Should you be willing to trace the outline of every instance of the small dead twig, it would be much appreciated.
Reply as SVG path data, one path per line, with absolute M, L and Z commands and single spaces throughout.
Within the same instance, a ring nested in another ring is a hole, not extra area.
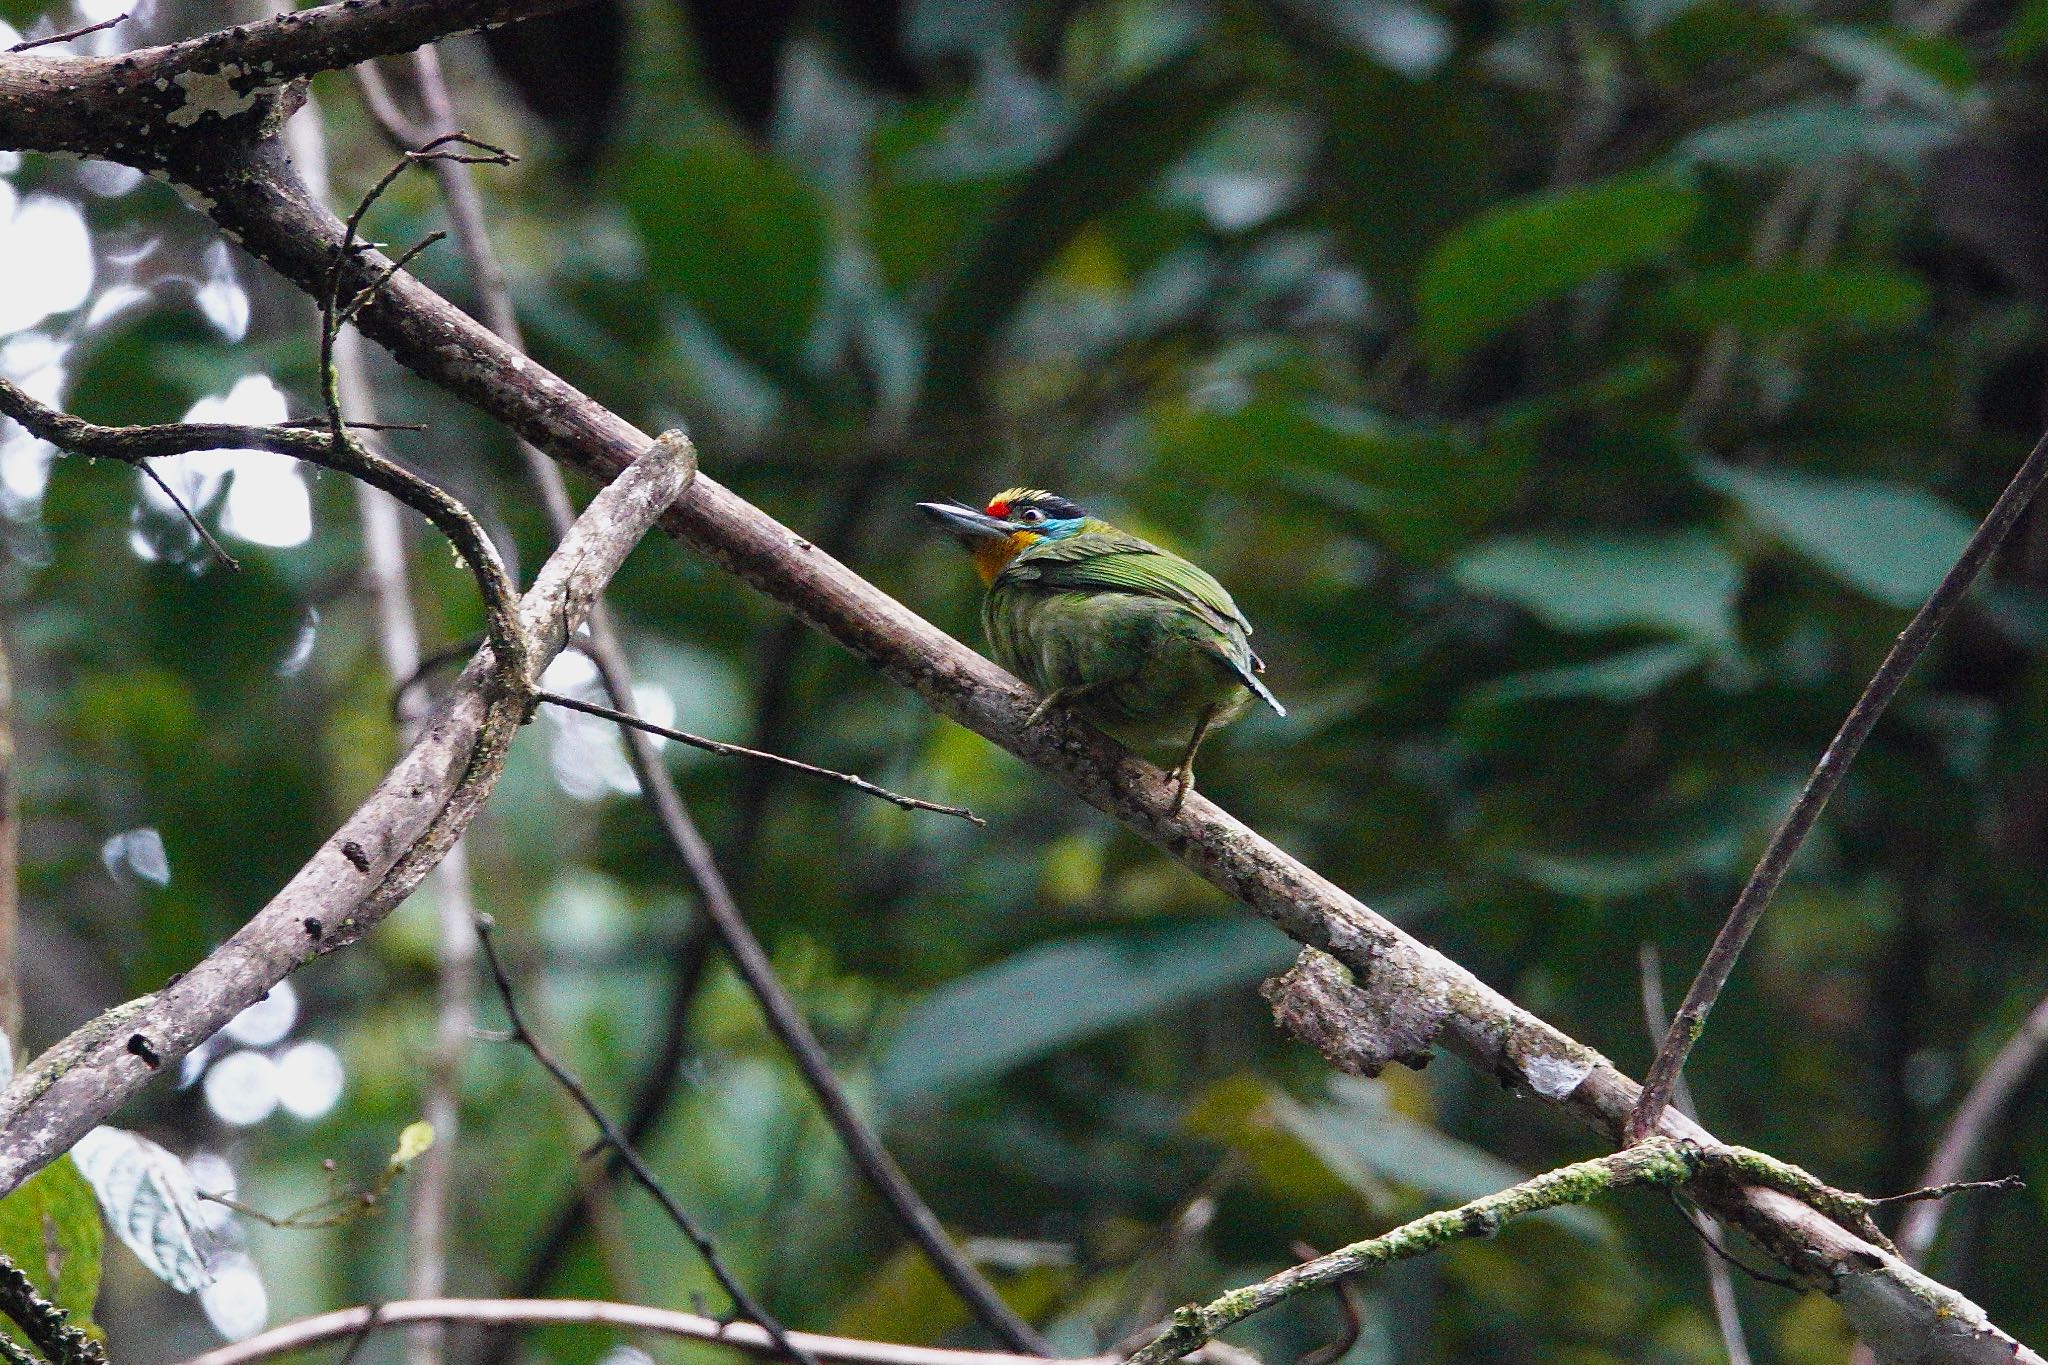
M 783 1326 L 748 1293 L 725 1264 L 707 1234 L 685 1212 L 637 1152 L 612 1123 L 581 1082 L 561 1064 L 528 1027 L 520 1011 L 512 982 L 497 952 L 492 934 L 496 922 L 482 913 L 474 920 L 480 947 L 509 1026 L 504 1040 L 524 1047 L 600 1131 L 605 1143 L 695 1248 L 740 1315 L 760 1326 L 781 1353 L 799 1365 L 819 1365 L 814 1355 L 790 1340 Z
M 841 783 L 905 810 L 921 810 L 960 818 L 979 827 L 986 827 L 986 821 L 967 808 L 940 804 L 894 792 L 857 775 L 821 767 L 765 751 L 702 737 L 648 721 L 626 712 L 545 689 L 536 689 L 534 695 L 538 701 L 598 717 L 715 754 L 764 762 Z
M 125 12 L 115 17 L 44 37 L 19 42 L 7 48 L 6 52 L 16 54 L 47 46 L 66 42 L 101 31 L 109 29 L 126 21 L 132 16 Z
M 1989 1131 L 2048 1050 L 2048 997 L 2041 999 L 1971 1085 L 1943 1133 L 1923 1177 L 1924 1186 L 1939 1187 L 1959 1181 L 1972 1164 Z M 1907 1261 L 1917 1266 L 1923 1264 L 1936 1239 L 1946 1205 L 1938 1200 L 1911 1207 L 1900 1222 L 1896 1238 Z
M 468 164 L 511 165 L 517 158 L 507 151 L 458 131 L 437 136 L 406 152 L 367 191 L 344 222 L 344 235 L 332 252 L 319 301 L 322 321 L 319 366 L 322 398 L 331 438 L 337 445 L 344 439 L 347 425 L 342 414 L 334 363 L 334 339 L 339 330 L 379 295 L 408 263 L 446 234 L 436 232 L 403 253 L 344 307 L 339 299 L 348 258 L 370 247 L 360 236 L 361 225 L 368 213 L 407 168 L 419 163 L 446 159 Z
M 1822 755 L 1800 795 L 1772 837 L 1730 911 L 1677 1012 L 1645 1078 L 1641 1094 L 1623 1129 L 1624 1142 L 1639 1142 L 1655 1130 L 1691 1050 L 1749 938 L 1788 871 L 1792 861 L 1863 744 L 1910 671 L 2048 476 L 2048 434 L 2042 436 L 1971 536 L 1958 558 L 1895 641 Z
M 519 619 L 518 594 L 493 542 L 464 504 L 434 483 L 374 453 L 345 433 L 337 441 L 330 433 L 290 427 L 203 423 L 173 423 L 120 427 L 101 426 L 44 405 L 10 381 L 0 377 L 0 413 L 64 451 L 137 465 L 161 456 L 216 449 L 251 449 L 294 457 L 353 477 L 384 491 L 421 513 L 449 540 L 475 579 L 484 603 L 488 639 L 504 678 L 522 681 L 529 677 L 529 641 Z
M 158 488 L 217 559 L 230 570 L 239 572 L 242 566 L 219 542 L 196 514 L 148 462 L 138 462 L 137 466 Z
M 1871 1198 L 1870 1203 L 1875 1206 L 1903 1203 L 1944 1200 L 1955 1194 L 1975 1190 L 2006 1192 L 2026 1190 L 2025 1182 L 2015 1174 L 1994 1179 L 1954 1181 L 1920 1188 L 1898 1194 Z

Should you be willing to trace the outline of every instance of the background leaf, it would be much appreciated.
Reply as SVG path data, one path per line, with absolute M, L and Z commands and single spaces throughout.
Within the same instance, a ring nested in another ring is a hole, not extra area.
M 1490 210 L 1455 230 L 1432 253 L 1417 284 L 1418 338 L 1426 353 L 1439 365 L 1450 364 L 1534 308 L 1603 273 L 1642 265 L 1663 255 L 1689 228 L 1699 208 L 1695 193 L 1672 178 L 1637 174 L 1582 188 L 1539 194 Z
M 1966 516 L 1924 490 L 1874 480 L 1829 478 L 1793 471 L 1742 468 L 1714 461 L 1699 463 L 1701 482 L 1736 501 L 1749 516 L 1804 556 L 1876 600 L 1900 608 L 1917 606 L 1935 587 L 1961 551 L 1974 526 Z
M 1237 919 L 1154 927 L 1041 944 L 949 984 L 921 1003 L 897 1030 L 878 1067 L 877 1085 L 885 1107 L 892 1111 L 914 1103 L 926 1103 L 1085 1038 L 1259 978 L 1284 966 L 1294 955 L 1287 941 L 1257 924 Z
M 1639 626 L 1686 637 L 1724 652 L 1735 642 L 1734 601 L 1741 584 L 1741 570 L 1719 541 L 1701 533 L 1689 532 L 1661 536 L 1549 538 L 1507 537 L 1488 542 L 1455 564 L 1453 574 L 1466 589 L 1514 601 L 1556 629 L 1585 634 Z

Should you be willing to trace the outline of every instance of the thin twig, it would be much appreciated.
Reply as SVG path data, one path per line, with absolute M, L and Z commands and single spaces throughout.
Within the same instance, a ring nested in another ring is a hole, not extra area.
M 1701 1238 L 1703 1262 L 1716 1321 L 1731 1365 L 1750 1365 L 1751 1360 L 1729 1263 L 1739 1264 L 1723 1243 L 1720 1224 L 1704 1216 L 1698 1222 L 1681 1206 L 1689 1224 Z M 1646 941 L 1639 946 L 1639 969 L 1644 1023 L 1653 1049 L 1661 1046 L 1668 1030 L 1659 950 L 1654 943 Z M 1673 1088 L 1673 1106 L 1690 1119 L 1698 1116 L 1682 1075 Z M 1684 1198 L 1674 1190 L 1674 1199 Z
M 1970 1191 L 1991 1191 L 2004 1192 L 2021 1191 L 2028 1188 L 2019 1176 L 2009 1175 L 1993 1179 L 1953 1181 L 1919 1188 L 1895 1195 L 1872 1197 L 1870 1203 L 1880 1206 L 1896 1203 L 1912 1203 L 1944 1200 L 1955 1194 Z
M 1972 535 L 1957 560 L 1896 640 L 1827 748 L 1794 805 L 1773 836 L 1726 919 L 1684 999 L 1646 1077 L 1639 1098 L 1624 1127 L 1624 1141 L 1638 1142 L 1655 1129 L 1689 1054 L 1748 939 L 1782 881 L 1802 843 L 1905 677 L 1962 598 L 2048 475 L 2048 434 L 2043 435 Z
M 46 46 L 65 42 L 113 27 L 128 20 L 132 16 L 125 12 L 112 18 L 44 37 L 19 42 L 7 48 L 6 52 L 13 54 L 21 53 Z
M 492 917 L 480 914 L 474 921 L 479 945 L 509 1024 L 509 1041 L 524 1047 L 601 1132 L 604 1141 L 694 1247 L 740 1314 L 760 1326 L 779 1352 L 800 1365 L 819 1365 L 814 1355 L 793 1342 L 781 1324 L 760 1305 L 727 1268 L 707 1234 L 685 1212 L 629 1142 L 623 1137 L 577 1078 L 563 1066 L 529 1029 L 521 1015 L 512 983 L 494 946 Z
M 196 514 L 149 463 L 141 460 L 136 466 L 165 496 L 216 558 L 230 570 L 239 572 L 242 566 L 219 542 Z
M 1973 1163 L 1987 1133 L 2048 1050 L 2048 997 L 2043 997 L 1971 1085 L 1938 1142 L 1921 1183 L 1926 1186 L 1938 1187 L 1958 1182 Z M 1900 1222 L 1897 1238 L 1902 1254 L 1914 1266 L 1922 1265 L 1936 1238 L 1946 1205 L 1938 1201 L 1910 1208 Z
M 384 1327 L 423 1322 L 465 1323 L 496 1326 L 582 1325 L 657 1334 L 723 1346 L 758 1355 L 780 1354 L 778 1346 L 754 1323 L 726 1322 L 705 1315 L 630 1304 L 574 1299 L 443 1299 L 423 1301 L 399 1301 L 333 1311 L 279 1326 L 247 1340 L 224 1345 L 186 1361 L 182 1365 L 247 1365 L 285 1355 L 323 1341 Z M 819 1359 L 849 1365 L 1040 1365 L 1036 1356 L 898 1344 L 791 1331 L 789 1339 Z M 1115 1357 L 1099 1356 L 1065 1360 L 1061 1365 L 1114 1365 Z
M 44 405 L 9 380 L 0 377 L 0 411 L 43 440 L 73 453 L 137 464 L 158 456 L 217 449 L 254 449 L 295 457 L 351 476 L 384 491 L 426 516 L 448 538 L 471 572 L 483 597 L 489 641 L 508 678 L 528 677 L 528 642 L 518 617 L 518 595 L 490 537 L 462 503 L 430 481 L 369 450 L 345 431 L 337 441 L 330 433 L 286 427 L 206 423 L 175 423 L 122 427 L 100 426 Z
M 985 828 L 986 821 L 967 808 L 936 803 L 898 793 L 855 775 L 812 765 L 792 758 L 700 736 L 651 722 L 623 711 L 542 688 L 534 691 L 538 701 L 591 715 L 713 753 L 772 764 L 841 783 L 905 810 L 921 810 L 959 818 Z
M 349 430 L 379 433 L 402 432 L 417 433 L 429 431 L 429 425 L 425 423 L 401 423 L 359 420 L 347 420 L 343 425 Z M 284 420 L 276 425 L 290 429 L 323 430 L 327 424 L 324 419 L 307 417 Z

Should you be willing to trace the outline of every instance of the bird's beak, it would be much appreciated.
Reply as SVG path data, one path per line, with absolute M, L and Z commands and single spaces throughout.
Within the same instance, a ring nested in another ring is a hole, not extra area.
M 944 530 L 966 545 L 1010 536 L 1016 529 L 1011 524 L 969 507 L 954 503 L 920 502 L 917 508 Z

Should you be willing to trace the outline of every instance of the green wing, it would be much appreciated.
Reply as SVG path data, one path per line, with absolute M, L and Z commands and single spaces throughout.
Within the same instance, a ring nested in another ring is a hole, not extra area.
M 1212 619 L 1219 629 L 1232 622 L 1248 636 L 1252 628 L 1225 589 L 1212 576 L 1190 562 L 1121 531 L 1090 529 L 1069 537 L 1035 543 L 1018 556 L 1001 577 L 1014 581 L 1033 583 L 1046 590 L 1126 592 L 1178 602 Z

